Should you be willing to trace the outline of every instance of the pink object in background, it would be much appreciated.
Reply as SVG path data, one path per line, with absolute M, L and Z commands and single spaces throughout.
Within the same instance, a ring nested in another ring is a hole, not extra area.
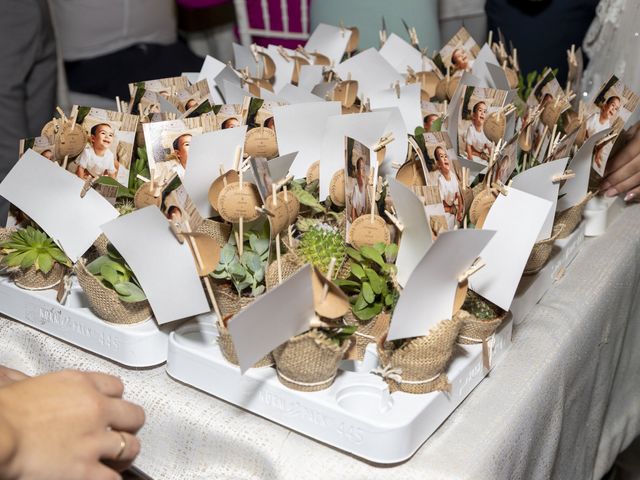
M 231 2 L 231 0 L 176 0 L 176 2 L 179 6 L 190 9 L 204 8 L 211 7 Z
M 307 40 L 286 38 L 288 34 L 296 33 L 308 37 L 309 27 L 309 10 L 310 0 L 235 0 L 235 3 L 245 3 L 248 18 L 249 30 L 255 29 L 264 30 L 271 32 L 269 36 L 252 35 L 252 40 L 259 45 L 266 46 L 271 43 L 294 49 L 299 45 L 304 45 Z M 282 37 L 278 36 L 278 32 L 283 32 Z M 265 5 L 267 10 L 263 11 Z M 236 13 L 238 9 L 236 4 Z

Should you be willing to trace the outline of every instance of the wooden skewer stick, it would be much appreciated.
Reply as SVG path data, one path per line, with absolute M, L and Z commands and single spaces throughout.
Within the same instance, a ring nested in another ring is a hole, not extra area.
M 329 265 L 326 277 L 330 282 L 332 279 L 336 263 L 336 258 L 332 257 Z M 323 287 L 322 300 L 324 302 L 327 296 L 329 288 L 329 282 L 325 283 Z
M 458 283 L 462 283 L 466 280 L 472 275 L 478 271 L 486 265 L 482 259 L 478 257 L 469 268 L 462 273 L 458 278 Z
M 217 317 L 219 321 L 222 321 L 222 315 L 218 304 L 214 294 L 209 276 L 208 275 L 204 277 L 203 276 L 205 285 L 207 292 L 212 304 Z
M 239 218 L 239 235 L 238 252 L 241 257 L 243 253 L 244 231 L 243 218 L 241 215 Z M 241 191 L 243 187 L 243 172 L 240 168 L 239 175 L 239 182 Z M 236 149 L 236 160 L 238 160 L 238 155 L 239 149 Z
M 62 168 L 66 170 L 67 169 L 68 161 L 68 155 L 65 155 L 64 160 L 63 158 Z
M 65 122 L 67 121 L 67 118 L 63 110 L 62 110 L 60 106 L 56 106 L 56 110 L 60 115 L 64 123 Z
M 557 128 L 557 124 L 554 124 L 551 135 L 550 139 L 548 152 L 547 157 L 551 156 L 553 147 L 554 147 L 554 143 L 556 135 Z
M 545 139 L 548 131 L 548 127 L 545 125 L 538 145 L 536 149 L 535 155 L 532 157 L 532 161 L 534 161 L 537 159 Z
M 277 265 L 278 279 L 278 283 L 281 284 L 282 282 L 282 269 L 281 256 L 280 237 L 280 233 L 277 233 L 276 236 L 275 240 L 276 244 L 276 255 Z
M 377 189 L 378 173 L 378 162 L 376 161 L 372 169 L 373 171 L 373 182 L 372 187 L 371 204 L 371 208 L 370 221 L 373 225 L 374 221 L 375 211 L 375 198 Z
M 115 98 L 117 110 L 118 113 L 122 113 L 122 109 L 120 101 L 120 97 L 118 96 L 115 97 Z
M 95 182 L 96 182 L 97 178 L 92 176 L 93 175 L 89 175 L 85 180 L 85 181 L 80 193 L 80 198 L 84 198 L 86 194 L 91 188 Z

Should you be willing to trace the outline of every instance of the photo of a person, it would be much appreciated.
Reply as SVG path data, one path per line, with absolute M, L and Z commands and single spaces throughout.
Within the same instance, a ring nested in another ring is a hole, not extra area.
M 174 153 L 178 160 L 182 168 L 185 169 L 187 164 L 190 145 L 192 138 L 192 134 L 188 133 L 184 133 L 177 137 L 173 142 L 173 147 Z
M 346 142 L 345 183 L 345 209 L 347 216 L 347 222 L 349 226 L 356 219 L 366 213 L 370 213 L 371 190 L 370 179 L 370 174 L 371 156 L 369 148 L 359 142 L 347 137 Z
M 182 230 L 187 231 L 195 231 L 204 221 L 181 182 L 178 181 L 166 186 L 162 193 L 162 197 L 161 210 L 169 221 L 174 224 L 179 224 Z
M 463 91 L 461 103 L 458 114 L 458 155 L 487 166 L 491 153 L 492 143 L 487 137 L 484 131 L 486 118 L 503 107 L 507 95 L 506 91 L 489 88 L 466 86 Z
M 275 126 L 274 117 L 272 116 L 266 119 L 263 124 L 264 127 L 269 128 L 273 130 L 275 130 Z
M 455 34 L 439 52 L 439 59 L 444 67 L 443 75 L 448 69 L 451 75 L 456 76 L 461 76 L 464 71 L 471 71 L 474 62 L 481 48 L 470 35 L 468 31 L 463 27 Z
M 449 230 L 453 230 L 455 226 L 463 220 L 464 212 L 463 198 L 460 192 L 460 186 L 459 181 L 450 161 L 446 148 L 442 144 L 435 148 L 434 154 L 436 161 L 436 167 L 438 171 L 438 184 L 445 212 L 445 216 Z
M 587 138 L 605 129 L 612 127 L 614 122 L 618 115 L 621 107 L 621 100 L 619 96 L 615 95 L 611 95 L 599 108 L 599 113 L 595 113 L 588 118 L 586 126 L 586 136 Z
M 423 117 L 423 127 L 426 133 L 427 132 L 431 132 L 433 124 L 439 117 L 438 115 L 434 114 L 428 114 Z
M 516 154 L 517 136 L 514 136 L 502 149 L 494 166 L 493 181 L 500 181 L 501 183 L 506 185 L 511 175 L 516 167 Z
M 473 65 L 474 60 L 469 58 L 469 54 L 464 47 L 459 47 L 454 49 L 451 57 L 451 64 L 455 70 L 466 71 L 470 71 Z
M 165 214 L 166 217 L 173 223 L 182 224 L 183 218 L 182 212 L 178 206 L 174 205 L 170 205 Z
M 198 106 L 198 102 L 194 99 L 190 99 L 185 103 L 184 107 L 185 111 L 188 111 Z
M 108 176 L 115 179 L 117 176 L 119 164 L 110 148 L 114 140 L 114 129 L 107 123 L 100 123 L 93 126 L 90 131 L 90 138 L 89 143 L 76 160 L 77 167 L 76 174 L 80 178 L 85 179 L 91 176 L 95 177 Z
M 236 118 L 234 117 L 230 117 L 223 121 L 221 125 L 221 129 L 225 129 L 239 127 L 240 125 L 240 121 Z
M 55 159 L 53 153 L 50 149 L 47 149 L 43 151 L 40 154 L 49 160 L 54 161 L 55 161 Z
M 256 157 L 252 156 L 250 159 L 250 163 L 255 182 L 263 202 L 265 202 L 268 196 L 270 196 L 272 192 L 272 185 L 273 181 L 271 175 L 268 165 L 268 160 L 263 157 Z

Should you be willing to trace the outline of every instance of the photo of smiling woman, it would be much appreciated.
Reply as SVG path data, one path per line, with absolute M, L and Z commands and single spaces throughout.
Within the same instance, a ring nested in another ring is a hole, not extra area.
M 95 177 L 108 176 L 115 179 L 118 173 L 119 164 L 110 148 L 114 140 L 114 129 L 107 123 L 100 123 L 93 126 L 90 131 L 90 136 L 89 143 L 77 158 L 76 162 L 78 166 L 76 173 L 79 178 L 86 179 L 91 175 Z

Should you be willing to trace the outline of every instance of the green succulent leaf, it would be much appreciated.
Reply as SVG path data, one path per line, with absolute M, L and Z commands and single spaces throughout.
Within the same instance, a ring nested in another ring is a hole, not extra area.
M 36 263 L 36 267 L 40 270 L 45 274 L 47 274 L 51 271 L 52 267 L 53 269 L 54 261 L 50 254 L 45 253 L 41 253 L 37 255 Z
M 23 255 L 20 264 L 20 268 L 24 270 L 28 269 L 36 263 L 39 256 L 38 250 L 29 250 Z
M 114 285 L 114 290 L 118 293 L 121 300 L 130 303 L 138 302 L 146 300 L 146 296 L 141 288 L 140 288 L 135 284 L 131 282 L 123 282 Z
M 228 243 L 223 247 L 221 251 L 220 262 L 222 264 L 230 264 L 236 257 L 236 250 L 234 246 Z
M 397 256 L 399 249 L 398 245 L 394 243 L 392 243 L 385 246 L 384 253 L 385 259 L 389 262 L 394 262 Z
M 372 261 L 379 265 L 380 267 L 385 268 L 386 264 L 380 253 L 374 248 L 370 246 L 362 246 L 360 250 L 361 253 L 364 258 Z
M 368 268 L 364 269 L 368 279 L 373 292 L 377 295 L 381 295 L 384 283 L 384 282 L 380 276 L 372 269 Z
M 106 281 L 113 286 L 120 283 L 120 277 L 117 271 L 108 264 L 104 264 L 100 269 L 100 275 L 102 279 Z
M 369 304 L 373 303 L 375 300 L 375 294 L 369 282 L 363 282 L 362 287 L 362 294 L 366 302 Z
M 383 306 L 381 302 L 379 302 L 372 305 L 366 307 L 362 309 L 354 309 L 353 313 L 358 319 L 363 320 L 369 320 L 382 312 Z
M 365 271 L 364 271 L 363 267 L 358 264 L 352 262 L 351 267 L 351 273 L 356 277 L 361 280 L 365 279 L 366 277 Z
M 353 311 L 361 310 L 367 307 L 368 305 L 367 301 L 365 299 L 362 292 L 357 296 L 357 297 L 355 302 L 353 306 Z

